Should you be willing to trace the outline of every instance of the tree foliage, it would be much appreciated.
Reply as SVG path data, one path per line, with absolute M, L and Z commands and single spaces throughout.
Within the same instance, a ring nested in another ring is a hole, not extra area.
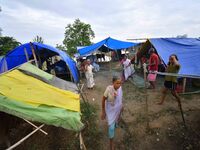
M 37 35 L 33 40 L 33 42 L 44 43 L 44 41 L 42 37 Z
M 187 38 L 189 36 L 186 34 L 182 34 L 184 35 L 177 35 L 176 38 Z
M 56 48 L 63 51 L 66 51 L 66 47 L 64 45 L 56 44 Z
M 76 19 L 73 24 L 68 24 L 66 28 L 65 29 L 65 38 L 63 42 L 63 43 L 67 49 L 68 54 L 72 55 L 77 52 L 77 46 L 83 46 L 90 45 L 91 43 L 91 38 L 92 40 L 95 36 L 94 32 L 91 28 L 91 25 L 80 21 L 79 19 Z
M 0 55 L 4 55 L 9 51 L 15 48 L 21 44 L 21 43 L 17 41 L 17 40 L 12 37 L 5 36 L 3 37 L 4 36 L 0 37 Z

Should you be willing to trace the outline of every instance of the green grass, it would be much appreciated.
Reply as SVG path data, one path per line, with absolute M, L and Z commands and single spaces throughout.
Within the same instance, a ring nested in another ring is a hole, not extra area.
M 96 150 L 101 149 L 100 140 L 101 139 L 103 134 L 100 130 L 99 126 L 97 124 L 97 119 L 95 118 L 98 118 L 97 113 L 95 106 L 88 103 L 81 103 L 82 121 L 85 125 L 85 128 L 82 133 L 83 135 L 83 139 L 85 143 L 87 149 L 89 150 L 89 149 L 93 150 L 94 149 Z

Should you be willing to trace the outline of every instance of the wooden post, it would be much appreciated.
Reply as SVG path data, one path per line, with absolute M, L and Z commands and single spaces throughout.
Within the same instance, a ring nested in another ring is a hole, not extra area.
M 110 72 L 112 77 L 111 68 L 111 59 L 110 59 L 109 63 L 110 61 L 109 66 L 110 64 L 109 68 L 110 66 Z M 110 58 L 113 58 L 112 57 L 112 52 L 110 50 Z
M 29 121 L 25 119 L 22 119 L 37 129 L 38 127 Z M 48 135 L 48 133 L 41 129 L 38 130 L 40 131 L 46 135 Z
M 36 56 L 35 51 L 31 42 L 30 43 L 31 48 L 33 56 L 33 57 L 35 61 L 36 66 L 38 67 L 37 59 Z
M 146 124 L 147 122 L 146 126 L 147 132 L 149 129 L 149 124 L 148 111 L 148 99 L 147 86 L 146 80 L 147 81 L 146 77 L 147 79 L 146 74 L 146 70 L 147 72 L 146 68 L 146 64 L 144 62 L 143 66 L 144 78 L 144 84 L 145 88 L 144 86 L 145 90 L 144 88 L 145 92 L 145 104 L 146 108 L 145 106 L 146 118 Z
M 83 141 L 83 139 L 80 131 L 79 135 L 80 143 L 80 149 L 83 150 L 87 150 L 85 145 Z
M 138 68 L 137 63 L 137 58 L 138 60 L 137 55 L 137 49 L 135 49 L 135 58 L 134 65 L 134 69 L 136 69 L 136 65 Z
M 186 78 L 184 78 L 183 81 L 183 86 L 182 93 L 185 93 L 186 82 Z
M 26 57 L 27 63 L 29 60 L 28 54 L 26 48 L 24 48 L 24 52 Z
M 147 78 L 146 74 L 147 70 L 146 68 L 147 66 L 145 62 L 143 65 L 142 63 L 143 68 L 144 78 L 145 84 L 145 88 L 147 88 L 147 82 L 146 84 Z
M 27 139 L 36 132 L 41 129 L 44 125 L 44 124 L 40 126 L 36 129 L 23 138 L 19 141 L 7 149 L 5 150 L 11 150 L 15 148 L 17 146 L 21 144 L 21 143 Z

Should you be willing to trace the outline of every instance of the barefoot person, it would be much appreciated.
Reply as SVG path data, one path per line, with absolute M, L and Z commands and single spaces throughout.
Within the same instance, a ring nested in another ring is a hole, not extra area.
M 103 121 L 106 117 L 108 124 L 108 134 L 110 141 L 110 149 L 113 150 L 114 148 L 113 140 L 114 138 L 115 131 L 116 125 L 119 119 L 122 109 L 122 93 L 121 82 L 121 78 L 119 77 L 114 76 L 113 79 L 113 84 L 108 86 L 105 91 L 102 100 L 102 111 L 101 118 Z
M 165 78 L 164 87 L 162 92 L 162 96 L 161 101 L 157 104 L 162 105 L 164 101 L 168 90 L 170 90 L 172 94 L 176 99 L 178 103 L 179 107 L 180 105 L 181 107 L 180 98 L 177 93 L 176 90 L 177 82 L 177 78 L 176 76 L 172 76 L 166 75 Z M 174 54 L 173 54 L 169 57 L 169 61 L 166 69 L 167 73 L 178 73 L 180 69 L 180 64 L 179 64 L 177 56 Z

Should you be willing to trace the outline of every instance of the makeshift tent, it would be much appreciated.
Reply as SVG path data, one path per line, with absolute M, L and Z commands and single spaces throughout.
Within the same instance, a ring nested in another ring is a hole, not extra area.
M 103 51 L 106 52 L 113 50 L 119 50 L 129 48 L 134 46 L 138 44 L 130 42 L 128 42 L 120 41 L 109 37 L 99 42 L 89 46 L 79 49 L 78 50 L 79 54 L 82 56 L 86 55 L 95 51 L 98 50 L 98 49 Z
M 70 130 L 79 131 L 83 126 L 80 119 L 80 99 L 79 94 L 76 93 L 77 89 L 75 84 L 59 79 L 54 76 L 43 71 L 29 63 L 25 63 L 25 64 L 7 72 L 0 74 L 0 111 L 2 111 L 15 116 L 32 121 L 40 122 L 45 124 L 52 125 L 65 128 Z M 66 88 L 68 90 L 62 90 Z
M 65 62 L 69 69 L 74 81 L 77 83 L 79 80 L 79 76 L 78 71 L 76 67 L 76 63 L 64 52 L 58 49 L 48 45 L 34 42 L 35 43 L 28 43 L 21 45 L 18 47 L 9 52 L 4 56 L 0 62 L 0 73 L 4 72 L 13 68 L 26 62 L 27 62 L 27 59 L 33 59 L 33 52 L 35 53 L 38 60 L 43 60 L 53 56 L 59 55 L 64 62 Z
M 143 45 L 145 46 L 141 49 L 141 53 L 145 54 L 144 53 L 144 50 L 148 51 L 150 47 L 154 47 L 162 60 L 163 60 L 164 63 L 167 64 L 169 60 L 169 56 L 172 54 L 176 54 L 178 57 L 180 65 L 181 63 L 181 68 L 179 72 L 179 74 L 187 75 L 200 76 L 200 65 L 199 61 L 200 55 L 200 39 L 192 38 L 153 38 L 153 39 L 146 40 L 148 41 Z

